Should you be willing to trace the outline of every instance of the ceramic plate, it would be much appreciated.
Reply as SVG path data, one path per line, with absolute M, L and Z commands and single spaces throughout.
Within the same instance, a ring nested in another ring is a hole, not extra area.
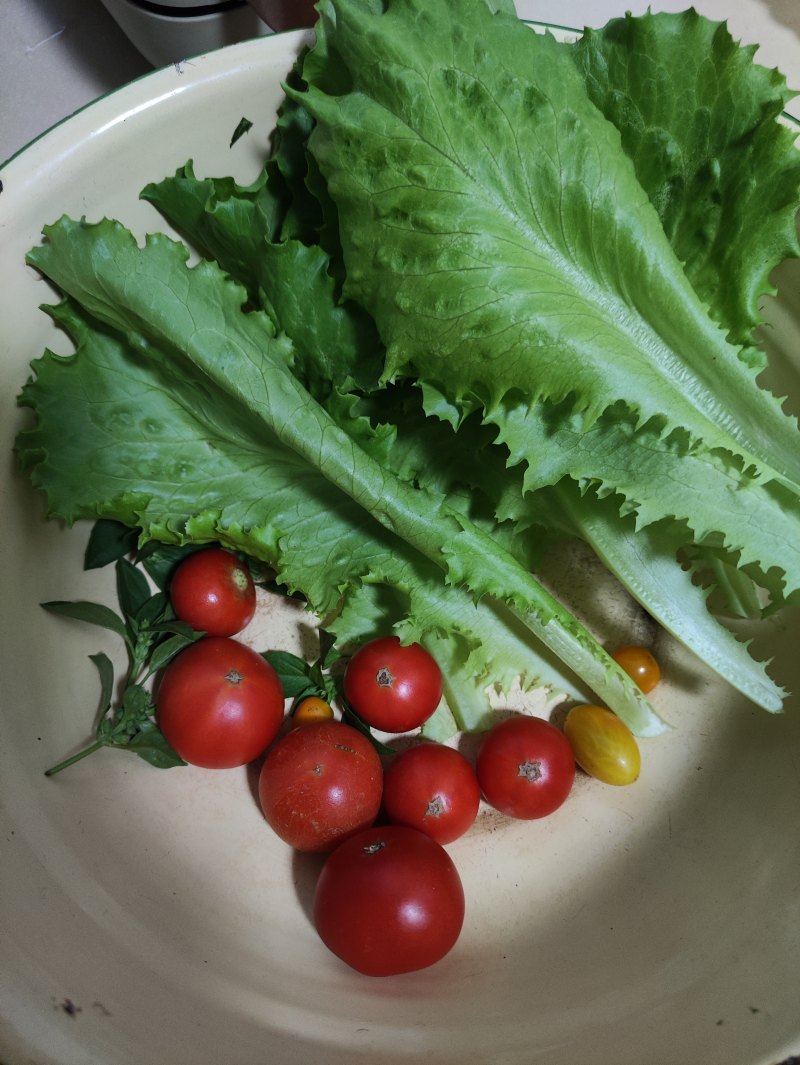
M 800 1051 L 800 844 L 800 716 L 795 698 L 780 717 L 753 708 L 662 635 L 656 646 L 667 678 L 653 698 L 675 730 L 644 745 L 644 771 L 635 786 L 614 790 L 581 776 L 568 803 L 544 822 L 517 824 L 483 810 L 472 832 L 449 848 L 466 884 L 467 920 L 459 944 L 438 966 L 399 978 L 371 980 L 345 968 L 318 940 L 308 913 L 319 860 L 295 855 L 273 836 L 260 815 L 248 770 L 158 772 L 124 752 L 103 752 L 50 780 L 42 770 L 86 741 L 97 706 L 96 673 L 87 656 L 101 649 L 118 659 L 114 638 L 46 614 L 38 604 L 48 599 L 114 599 L 110 572 L 81 573 L 87 527 L 68 530 L 43 520 L 43 503 L 13 466 L 12 441 L 25 416 L 14 404 L 30 363 L 47 346 L 68 350 L 38 306 L 54 294 L 22 260 L 45 224 L 62 214 L 117 217 L 140 233 L 166 227 L 150 206 L 137 200 L 138 190 L 193 158 L 197 172 L 252 180 L 259 170 L 284 77 L 305 37 L 290 33 L 234 46 L 154 74 L 94 104 L 33 144 L 3 168 L 0 207 L 2 430 L 2 664 L 0 859 L 0 1062 L 8 1065 L 408 1065 L 770 1065 Z M 609 639 L 651 637 L 640 610 L 584 557 L 568 555 L 561 563 L 572 585 L 588 589 L 573 605 Z M 247 639 L 255 645 L 301 649 L 307 618 L 288 602 L 266 599 Z M 796 621 L 771 626 L 764 647 L 777 656 L 781 680 L 800 689 Z M 799 322 L 786 298 L 773 309 L 772 347 L 778 354 L 796 347 Z M 231 134 L 244 115 L 255 123 L 231 148 Z

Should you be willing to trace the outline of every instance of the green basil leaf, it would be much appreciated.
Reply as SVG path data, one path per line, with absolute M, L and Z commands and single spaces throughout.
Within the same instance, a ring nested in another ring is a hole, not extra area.
M 200 638 L 201 634 L 193 632 L 190 636 L 182 634 L 175 634 L 156 646 L 150 657 L 148 673 L 151 675 L 164 667 L 178 654 L 187 647 Z
M 124 622 L 112 609 L 104 605 L 86 601 L 49 601 L 40 605 L 51 613 L 96 625 L 113 631 L 129 644 L 129 639 Z
M 165 593 L 159 591 L 149 597 L 140 607 L 136 614 L 135 620 L 140 627 L 145 627 L 152 629 L 163 620 L 165 614 L 169 608 L 169 600 Z
M 296 698 L 319 691 L 319 685 L 314 676 L 313 671 L 314 667 L 299 657 L 289 652 L 283 651 L 267 651 L 261 655 L 276 671 L 283 687 L 284 693 L 287 698 Z
M 135 550 L 137 541 L 137 530 L 117 521 L 109 519 L 98 519 L 92 526 L 84 556 L 84 569 L 88 570 L 102 567 L 121 558 Z
M 127 618 L 136 618 L 139 612 L 152 595 L 149 584 L 141 570 L 124 558 L 120 558 L 117 562 L 116 567 L 118 596 L 123 613 Z
M 187 763 L 181 759 L 169 744 L 155 723 L 151 721 L 144 722 L 140 729 L 130 740 L 127 745 L 127 749 L 138 755 L 151 766 L 163 769 L 186 765 Z

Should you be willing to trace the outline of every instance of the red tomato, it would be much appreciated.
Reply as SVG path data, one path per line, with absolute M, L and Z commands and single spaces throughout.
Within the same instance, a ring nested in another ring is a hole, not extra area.
M 556 810 L 566 799 L 571 789 L 575 774 L 575 761 L 571 746 L 563 733 L 547 721 L 534 717 L 519 715 L 507 719 L 494 726 L 485 736 L 478 751 L 476 770 L 480 787 L 486 800 L 502 813 L 515 818 L 532 819 L 545 816 Z
M 310 724 L 292 730 L 279 740 L 269 751 L 262 767 L 259 782 L 259 798 L 265 818 L 273 829 L 286 843 L 300 851 L 326 851 L 374 822 L 380 807 L 383 779 L 382 763 L 368 737 L 338 720 Z
M 209 548 L 191 554 L 179 564 L 170 583 L 170 599 L 176 616 L 198 630 L 212 636 L 232 636 L 242 631 L 253 617 L 256 607 L 256 593 L 255 586 L 247 565 L 230 552 L 220 548 Z
M 402 645 L 398 637 L 388 636 L 373 640 L 359 648 L 347 664 L 344 676 L 344 694 L 351 707 L 366 724 L 385 732 L 398 733 L 412 730 L 423 724 L 434 712 L 442 697 L 443 685 L 441 671 L 432 656 L 419 644 Z
M 159 727 L 177 754 L 190 764 L 207 768 L 230 768 L 244 765 L 259 756 L 273 740 L 281 725 L 284 714 L 284 693 L 277 673 L 259 654 L 235 640 L 221 637 L 204 637 L 184 650 L 167 666 L 157 690 L 156 715 Z
M 474 769 L 467 759 L 453 748 L 430 742 L 424 742 L 409 748 L 394 756 L 385 773 L 383 802 L 386 815 L 391 822 L 417 828 L 441 844 L 450 843 L 464 834 L 475 821 L 480 804 L 480 790 Z
M 454 863 L 442 846 L 420 831 L 404 826 L 375 826 L 350 838 L 329 856 L 318 879 L 314 904 L 314 924 L 326 947 L 354 969 L 369 976 L 395 975 L 424 968 L 442 959 L 456 943 L 463 924 L 465 904 L 462 883 Z

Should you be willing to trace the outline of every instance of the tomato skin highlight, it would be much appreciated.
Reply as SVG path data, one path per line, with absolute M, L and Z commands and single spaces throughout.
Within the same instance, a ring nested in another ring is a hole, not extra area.
M 350 836 L 372 825 L 379 812 L 383 785 L 383 766 L 369 738 L 350 726 L 338 721 L 328 721 L 309 724 L 292 730 L 278 740 L 268 752 L 261 769 L 258 788 L 261 807 L 266 821 L 282 840 L 299 851 L 320 852 L 331 850 Z
M 406 825 L 422 831 L 442 845 L 452 842 L 467 832 L 476 819 L 480 801 L 480 790 L 474 769 L 467 759 L 454 748 L 430 742 L 421 742 L 394 756 L 385 771 L 383 800 L 385 813 L 392 823 Z
M 456 866 L 442 846 L 420 831 L 404 826 L 374 826 L 350 838 L 329 856 L 319 876 L 314 903 L 314 924 L 324 944 L 349 966 L 368 976 L 387 976 L 419 970 L 440 961 L 455 945 L 463 925 L 465 906 L 464 891 Z
M 156 720 L 166 739 L 180 757 L 190 764 L 205 768 L 234 768 L 251 762 L 263 752 L 278 733 L 284 716 L 284 694 L 278 675 L 262 656 L 238 641 L 224 637 L 203 637 L 176 656 L 165 669 L 156 693 Z
M 575 778 L 575 761 L 571 746 L 563 733 L 552 724 L 540 718 L 516 714 L 492 727 L 481 742 L 476 761 L 476 772 L 483 796 L 493 807 L 508 816 L 520 819 L 535 819 L 549 815 L 562 805 L 570 793 Z
M 169 595 L 176 617 L 210 636 L 233 636 L 242 631 L 253 618 L 256 607 L 256 592 L 254 582 L 247 566 L 232 553 L 221 548 L 208 548 L 190 554 L 177 567 L 170 583 Z
M 566 718 L 564 729 L 578 765 L 589 775 L 609 785 L 624 786 L 635 782 L 639 777 L 641 765 L 640 751 L 635 738 L 625 724 L 610 709 L 592 704 L 581 704 L 572 708 Z
M 397 635 L 375 639 L 361 646 L 347 664 L 344 675 L 344 695 L 353 710 L 367 725 L 387 733 L 402 733 L 418 728 L 432 715 L 441 700 L 443 692 L 442 674 L 434 658 L 419 644 L 402 645 Z
M 661 677 L 660 667 L 656 659 L 647 648 L 636 645 L 626 645 L 616 649 L 611 656 L 616 662 L 634 681 L 642 692 L 646 694 L 653 690 L 660 681 Z

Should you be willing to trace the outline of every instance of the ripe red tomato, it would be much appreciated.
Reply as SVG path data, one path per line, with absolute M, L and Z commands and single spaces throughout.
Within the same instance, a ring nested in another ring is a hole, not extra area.
M 281 725 L 284 714 L 284 693 L 277 673 L 259 654 L 237 641 L 222 637 L 204 637 L 181 652 L 166 668 L 156 694 L 156 719 L 162 732 L 177 754 L 190 764 L 207 768 L 230 768 L 244 765 L 259 756 L 273 740 Z
M 256 607 L 256 593 L 255 586 L 247 565 L 230 552 L 220 548 L 210 548 L 192 553 L 179 564 L 170 583 L 170 598 L 176 617 L 210 636 L 232 636 L 242 631 L 253 617 Z
M 286 843 L 300 851 L 326 851 L 374 822 L 380 807 L 384 771 L 379 756 L 367 736 L 338 720 L 310 724 L 294 729 L 281 738 L 269 751 L 262 767 L 259 782 L 259 798 L 265 818 L 273 829 Z
M 444 848 L 422 832 L 405 826 L 376 826 L 356 834 L 336 849 L 328 858 L 319 877 L 314 902 L 314 920 L 317 931 L 326 946 L 351 967 L 369 976 L 385 976 L 418 970 L 441 960 L 456 943 L 463 924 L 465 905 L 463 888 L 457 869 Z
M 347 664 L 344 676 L 344 694 L 349 704 L 360 718 L 369 725 L 385 732 L 398 733 L 412 730 L 423 724 L 434 712 L 442 697 L 443 685 L 441 671 L 432 656 L 419 644 L 402 645 L 397 636 L 376 638 L 360 647 Z
M 566 799 L 571 789 L 575 774 L 575 761 L 571 746 L 562 732 L 544 719 L 518 714 L 494 726 L 483 739 L 476 760 L 476 772 L 483 795 L 492 806 L 508 816 L 524 819 L 543 817 L 555 811 Z
M 480 804 L 480 790 L 474 769 L 468 760 L 454 748 L 430 742 L 422 742 L 395 755 L 385 771 L 383 800 L 385 813 L 391 822 L 410 826 L 422 831 L 441 844 L 450 843 L 464 834 L 475 821 Z

